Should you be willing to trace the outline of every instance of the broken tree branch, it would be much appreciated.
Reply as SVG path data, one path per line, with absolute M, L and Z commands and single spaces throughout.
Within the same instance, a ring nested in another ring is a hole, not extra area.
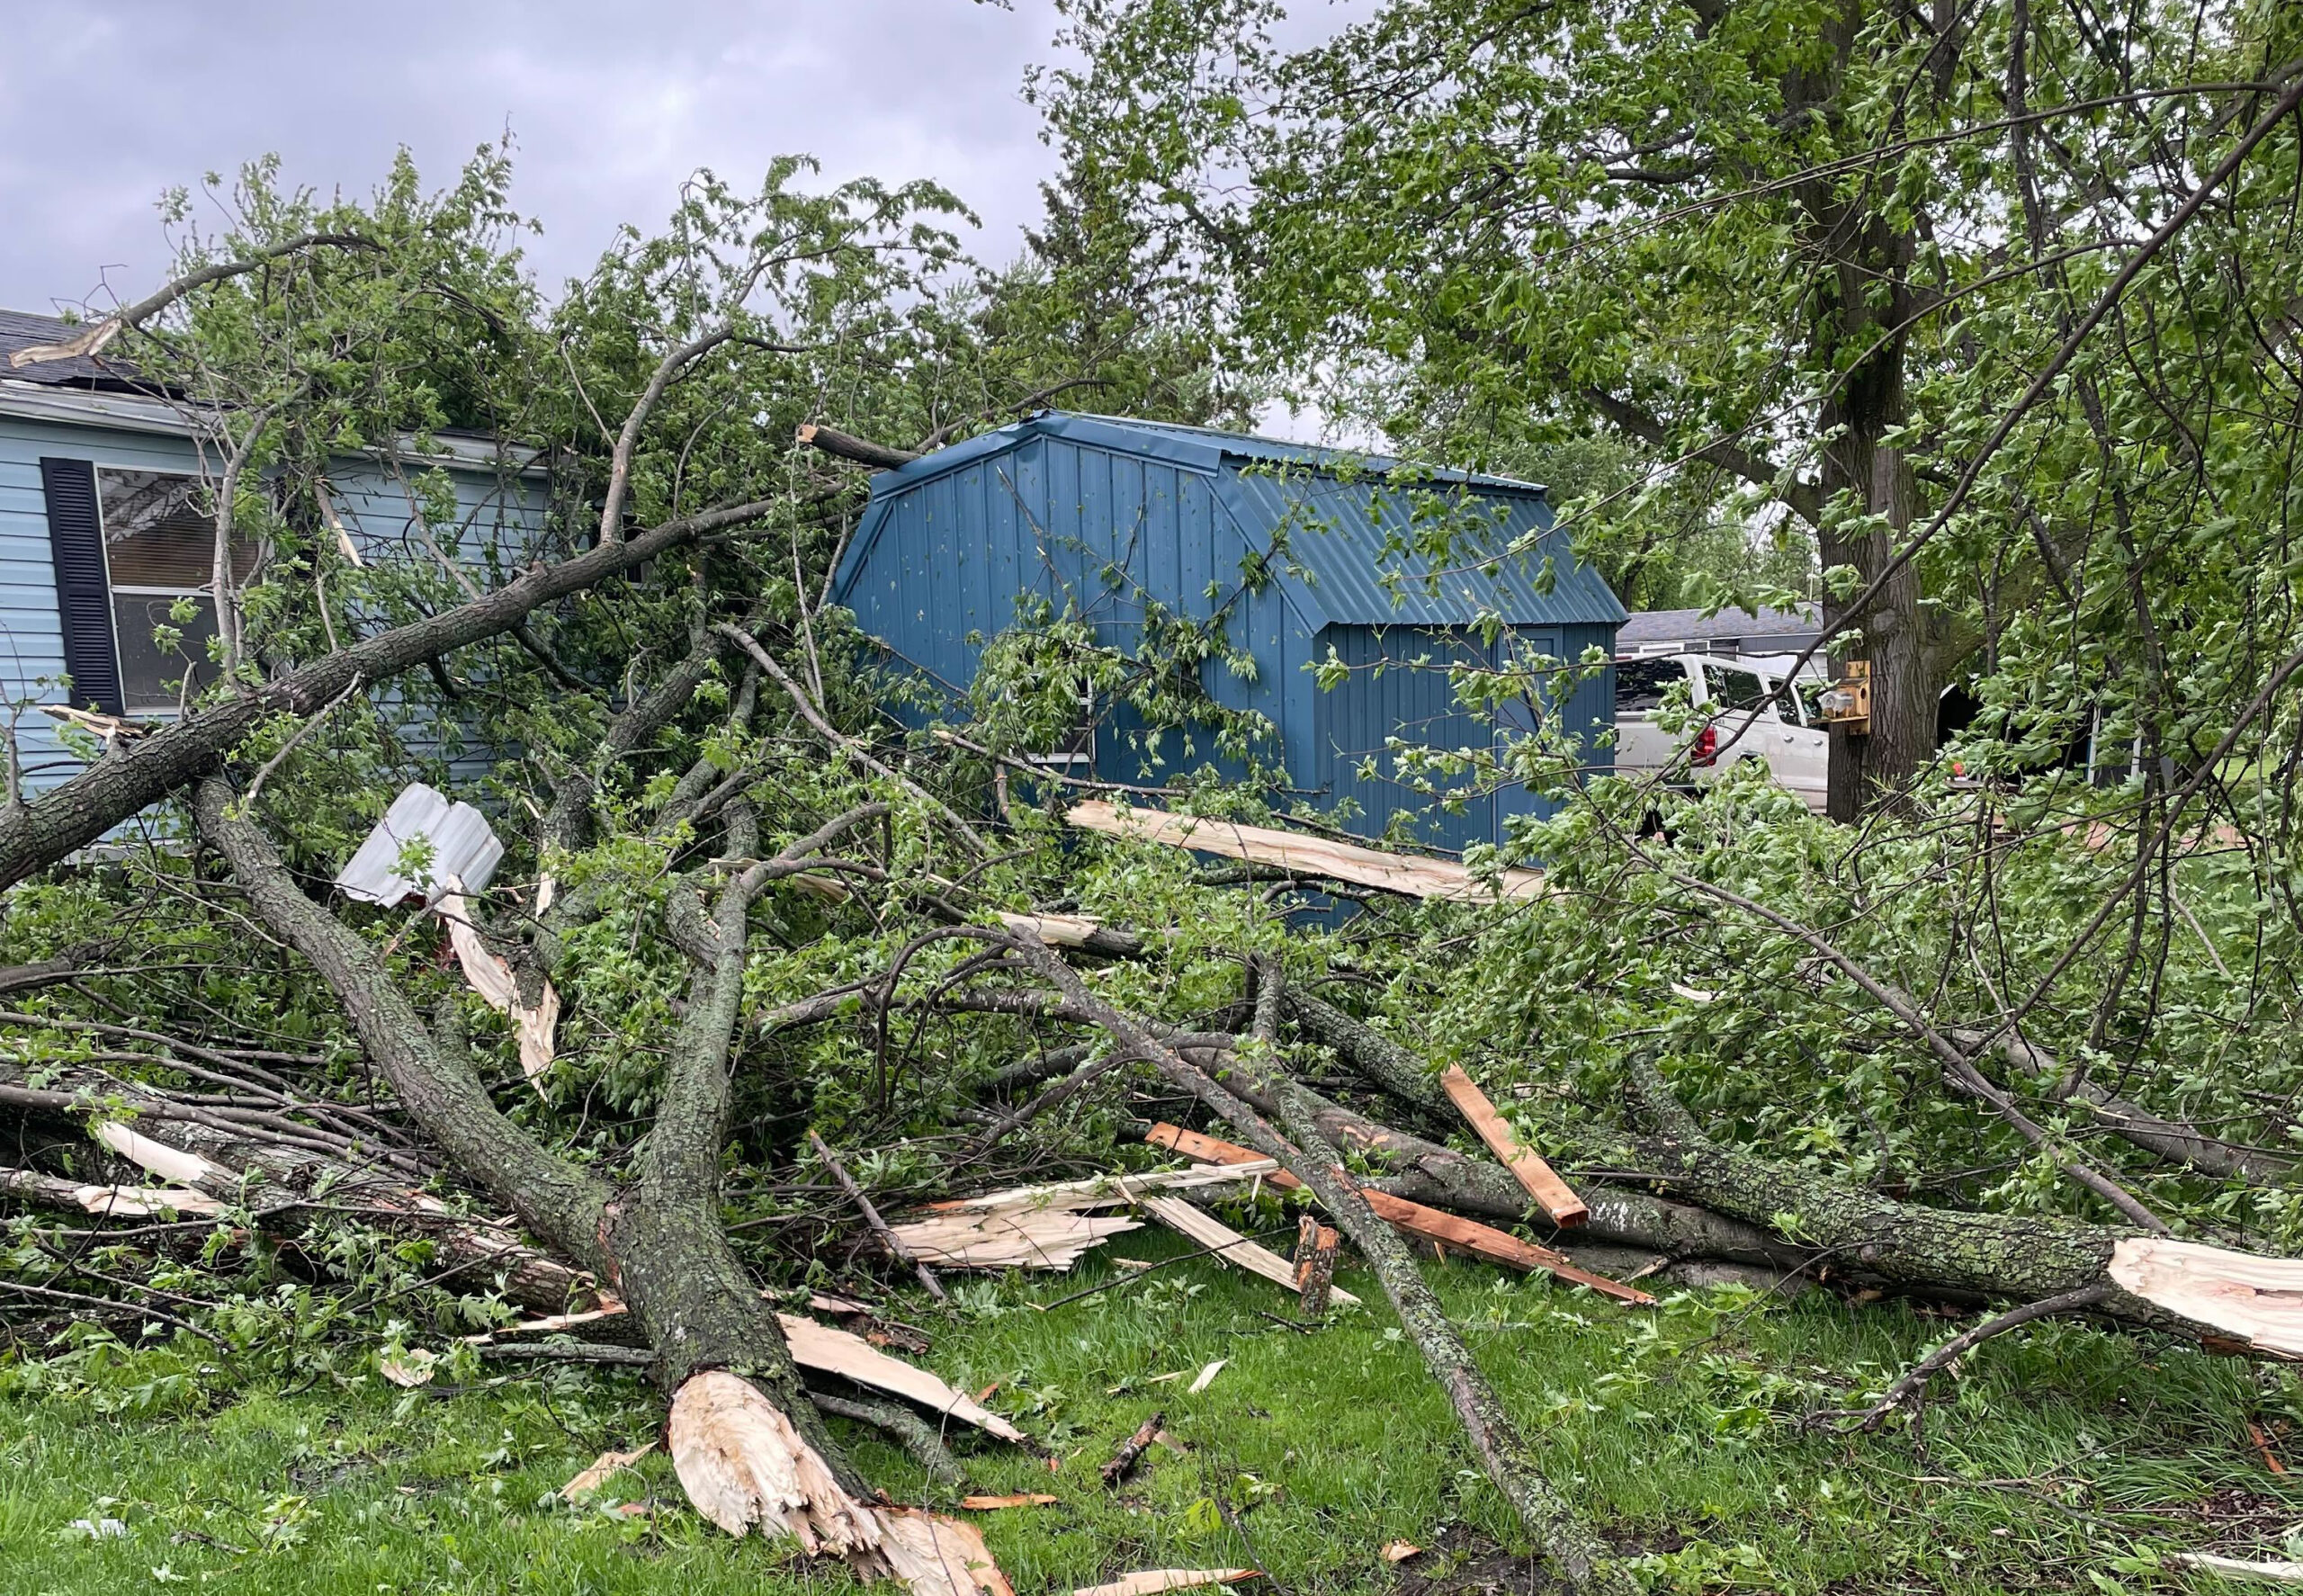
M 916 1258 L 889 1228 L 868 1197 L 846 1169 L 844 1164 L 815 1130 L 808 1132 L 810 1143 L 859 1211 L 866 1224 L 893 1261 L 911 1264 L 923 1286 L 936 1302 L 947 1301 L 946 1294 L 928 1265 Z

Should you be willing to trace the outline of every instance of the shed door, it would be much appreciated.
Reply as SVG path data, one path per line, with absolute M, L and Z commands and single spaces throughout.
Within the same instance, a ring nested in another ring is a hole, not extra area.
M 1534 734 L 1540 717 L 1555 715 L 1558 698 L 1555 686 L 1549 678 L 1536 678 L 1527 682 L 1525 692 L 1498 705 L 1497 744 L 1499 750 L 1510 742 Z M 1556 630 L 1521 627 L 1498 637 L 1491 648 L 1491 662 L 1496 669 L 1509 668 L 1532 652 L 1558 659 L 1561 656 L 1561 635 Z M 1555 807 L 1517 783 L 1499 788 L 1493 804 L 1493 840 L 1500 845 L 1507 840 L 1509 818 L 1518 815 L 1549 815 Z

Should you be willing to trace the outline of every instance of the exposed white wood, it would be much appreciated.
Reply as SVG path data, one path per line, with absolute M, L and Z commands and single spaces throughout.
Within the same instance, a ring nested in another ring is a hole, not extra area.
M 1183 1198 L 1150 1195 L 1142 1199 L 1142 1206 L 1165 1224 L 1209 1249 L 1208 1257 L 1268 1279 L 1293 1294 L 1296 1288 L 1293 1267 L 1288 1260 L 1256 1242 L 1243 1236 Z M 1331 1301 L 1357 1305 L 1359 1299 L 1339 1287 L 1331 1289 Z
M 2247 1342 L 2259 1352 L 2287 1358 L 2303 1358 L 2303 1260 L 2275 1259 L 2159 1237 L 2139 1236 L 2116 1242 L 2107 1273 L 2122 1288 L 2180 1316 Z
M 1258 863 L 1420 898 L 1493 902 L 1499 897 L 1532 898 L 1546 891 L 1542 872 L 1522 869 L 1506 870 L 1493 887 L 1455 861 L 1384 852 L 1323 838 L 1145 808 L 1123 808 L 1101 800 L 1076 803 L 1066 814 L 1068 823 L 1084 829 Z

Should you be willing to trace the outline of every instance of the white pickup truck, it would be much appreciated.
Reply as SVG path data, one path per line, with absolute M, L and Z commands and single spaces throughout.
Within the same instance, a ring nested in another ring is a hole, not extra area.
M 1660 772 L 1675 786 L 1708 783 L 1736 764 L 1753 759 L 1766 764 L 1774 779 L 1819 812 L 1825 807 L 1829 736 L 1815 704 L 1829 682 L 1819 669 L 1803 673 L 1793 693 L 1770 702 L 1784 677 L 1758 668 L 1752 662 L 1700 653 L 1621 659 L 1615 662 L 1616 772 L 1636 780 Z M 1691 727 L 1674 737 L 1657 723 L 1657 714 L 1671 690 L 1683 683 L 1698 716 Z

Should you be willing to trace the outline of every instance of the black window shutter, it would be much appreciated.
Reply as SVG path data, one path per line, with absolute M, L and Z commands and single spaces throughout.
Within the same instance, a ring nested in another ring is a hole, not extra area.
M 41 458 L 40 467 L 55 572 L 67 670 L 71 677 L 71 704 L 120 715 L 124 710 L 93 462 L 81 459 Z

